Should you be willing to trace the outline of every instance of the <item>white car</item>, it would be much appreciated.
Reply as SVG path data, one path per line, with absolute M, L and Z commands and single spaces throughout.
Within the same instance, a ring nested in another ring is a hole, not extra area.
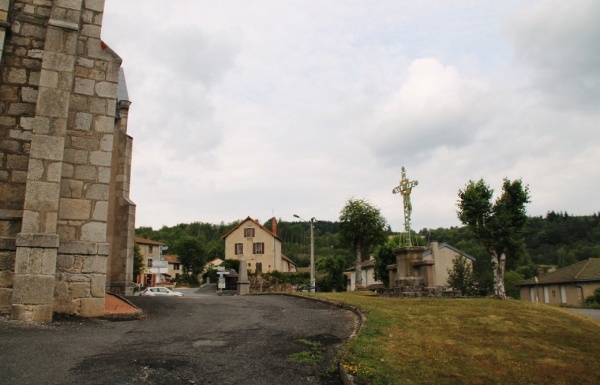
M 142 296 L 183 296 L 183 293 L 182 293 L 178 291 L 174 291 L 166 287 L 148 287 L 139 294 Z

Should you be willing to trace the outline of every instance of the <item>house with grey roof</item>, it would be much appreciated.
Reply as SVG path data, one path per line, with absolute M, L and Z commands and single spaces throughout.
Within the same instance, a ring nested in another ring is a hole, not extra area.
M 535 302 L 542 302 L 546 304 L 557 306 L 582 306 L 585 298 L 593 294 L 594 290 L 600 287 L 600 258 L 590 258 L 545 274 L 525 280 L 516 284 L 520 289 L 521 299 L 526 301 Z

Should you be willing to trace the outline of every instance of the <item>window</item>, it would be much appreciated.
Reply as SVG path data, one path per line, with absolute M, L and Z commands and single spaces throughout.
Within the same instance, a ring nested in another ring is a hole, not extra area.
M 243 244 L 241 243 L 236 243 L 235 246 L 235 255 L 239 255 L 243 254 Z
M 262 264 L 261 262 L 257 262 L 256 265 L 256 272 L 262 272 Z
M 152 245 L 148 245 L 148 253 L 151 254 L 153 253 L 153 247 Z
M 153 266 L 153 259 L 148 259 L 147 262 L 148 268 L 152 268 Z
M 260 243 L 254 243 L 253 246 L 253 254 L 264 254 L 264 243 L 262 242 L 258 242 Z
M 173 266 L 173 270 L 180 270 L 180 265 L 179 263 L 175 263 Z
M 567 302 L 566 286 L 562 285 L 561 284 L 560 289 L 561 303 L 566 304 Z
M 254 237 L 255 235 L 255 229 L 253 228 L 245 228 L 244 231 L 244 237 L 249 238 Z

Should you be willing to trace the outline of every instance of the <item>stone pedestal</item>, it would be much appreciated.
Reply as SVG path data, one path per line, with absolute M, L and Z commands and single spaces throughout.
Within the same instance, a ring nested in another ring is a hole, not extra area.
M 435 288 L 434 279 L 434 272 L 433 267 L 435 264 L 435 260 L 423 260 L 421 261 L 415 262 L 413 266 L 417 268 L 420 268 L 423 279 L 423 283 L 426 289 L 432 290 Z
M 239 272 L 239 277 L 237 283 L 237 294 L 240 295 L 245 295 L 249 294 L 249 287 L 250 283 L 248 279 L 247 266 L 247 264 L 244 259 L 240 261 Z
M 427 247 L 421 246 L 413 246 L 409 247 L 403 247 L 393 250 L 393 252 L 396 256 L 397 263 L 396 264 L 396 272 L 395 287 L 408 287 L 411 289 L 416 289 L 423 284 L 423 278 L 418 276 L 417 277 L 415 264 L 422 261 L 422 255 L 427 249 Z

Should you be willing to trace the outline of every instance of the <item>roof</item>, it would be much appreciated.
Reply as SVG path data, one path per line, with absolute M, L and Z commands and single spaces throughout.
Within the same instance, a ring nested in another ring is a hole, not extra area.
M 249 221 L 256 225 L 260 228 L 265 231 L 272 236 L 273 236 L 281 242 L 282 240 L 275 234 L 273 232 L 262 225 L 257 221 L 249 216 L 247 218 L 239 222 L 237 225 L 224 235 L 223 235 L 221 239 L 225 240 L 230 234 L 239 228 L 245 223 Z
M 125 78 L 124 69 L 121 67 L 119 70 L 118 88 L 117 97 L 118 101 L 130 101 L 129 98 L 126 82 Z
M 374 267 L 375 259 L 370 259 L 361 262 L 361 268 L 363 268 Z M 355 266 L 349 268 L 345 271 L 353 271 L 355 270 Z
M 164 255 L 163 258 L 170 263 L 179 263 L 177 255 Z
M 139 244 L 154 245 L 160 246 L 161 245 L 165 245 L 164 243 L 152 240 L 147 238 L 139 237 L 135 236 L 137 237 L 134 237 L 134 242 Z
M 475 257 L 473 257 L 450 245 L 446 243 L 441 243 L 437 245 L 439 249 L 447 248 L 471 260 L 475 261 Z M 363 261 L 361 263 L 361 267 L 364 268 L 374 267 L 374 258 L 369 260 Z M 432 255 L 432 250 L 429 246 L 428 249 L 422 253 L 422 257 Z M 354 271 L 356 267 L 351 267 L 345 271 Z M 396 266 L 394 265 L 387 265 L 390 266 Z
M 296 266 L 296 263 L 284 255 L 282 254 L 281 256 L 283 260 L 287 261 L 290 264 L 294 266 Z
M 555 271 L 537 276 L 538 284 L 568 283 L 583 282 L 600 282 L 600 258 L 590 258 L 559 269 Z M 535 278 L 534 277 L 515 284 L 518 286 L 531 286 L 536 285 Z
M 449 244 L 445 243 L 439 243 L 438 245 L 438 249 L 448 248 L 449 249 L 475 262 L 476 258 L 467 254 L 455 247 Z M 430 247 L 429 249 L 424 252 L 423 252 L 422 256 L 424 257 L 432 254 L 432 251 Z

